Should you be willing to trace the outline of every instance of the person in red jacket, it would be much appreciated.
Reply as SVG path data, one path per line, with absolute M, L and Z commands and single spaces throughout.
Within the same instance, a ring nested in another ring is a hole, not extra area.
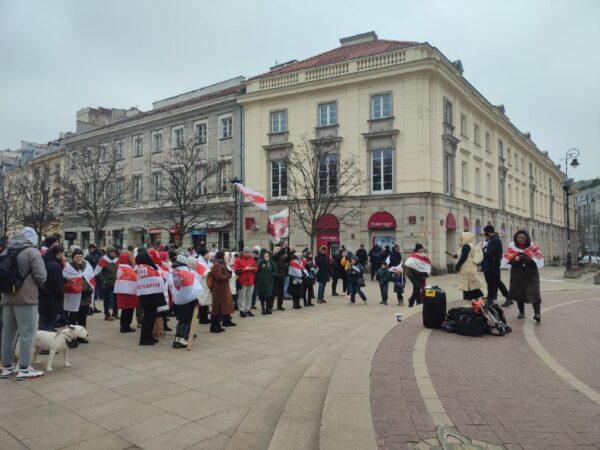
M 135 308 L 139 307 L 139 301 L 136 292 L 136 275 L 133 266 L 131 255 L 126 252 L 122 252 L 118 258 L 117 273 L 114 291 L 116 295 L 117 304 L 117 308 L 122 310 L 120 321 L 120 332 L 123 333 L 135 332 L 131 325 Z
M 257 270 L 257 265 L 252 255 L 249 247 L 245 247 L 241 255 L 235 261 L 233 269 L 237 275 L 237 279 L 243 288 L 238 291 L 238 308 L 240 312 L 240 316 L 243 318 L 247 316 L 253 317 L 254 315 L 251 310 L 252 295 L 254 288 L 255 275 Z

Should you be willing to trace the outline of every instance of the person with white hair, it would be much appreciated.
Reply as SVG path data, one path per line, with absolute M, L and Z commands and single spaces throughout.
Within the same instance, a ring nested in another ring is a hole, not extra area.
M 30 358 L 38 325 L 38 302 L 39 288 L 44 285 L 47 277 L 47 272 L 40 252 L 37 248 L 38 242 L 38 235 L 31 227 L 24 227 L 17 235 L 13 236 L 2 256 L 10 258 L 16 264 L 16 273 L 10 274 L 9 279 L 2 279 L 0 284 L 3 292 L 1 305 L 3 309 L 2 348 L 1 347 L 3 369 L 0 373 L 0 378 L 8 378 L 16 372 L 18 381 L 42 376 L 45 372 L 34 370 L 30 364 Z M 18 368 L 13 365 L 12 359 L 16 344 L 17 336 L 19 336 L 19 349 L 20 359 Z

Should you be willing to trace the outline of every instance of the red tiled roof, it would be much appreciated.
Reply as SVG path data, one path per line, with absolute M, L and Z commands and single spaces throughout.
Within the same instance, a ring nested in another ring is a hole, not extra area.
M 306 59 L 250 78 L 252 80 L 316 67 L 360 58 L 385 53 L 420 44 L 417 42 L 407 41 L 375 40 L 373 41 L 365 42 L 343 46 L 328 51 Z

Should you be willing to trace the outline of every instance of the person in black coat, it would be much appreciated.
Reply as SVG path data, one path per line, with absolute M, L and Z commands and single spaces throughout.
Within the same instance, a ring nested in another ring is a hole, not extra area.
M 484 235 L 486 240 L 486 244 L 483 249 L 484 257 L 481 266 L 487 286 L 487 303 L 490 304 L 497 300 L 498 290 L 500 290 L 506 299 L 503 307 L 509 306 L 513 303 L 508 297 L 508 291 L 501 279 L 500 268 L 503 251 L 501 239 L 495 231 L 493 226 L 487 225 L 484 229 Z
M 398 245 L 395 245 L 392 250 L 390 254 L 390 260 L 389 267 L 396 267 L 400 265 L 402 261 L 402 256 L 400 252 L 399 247 Z
M 165 302 L 164 293 L 154 293 L 156 294 L 140 295 L 139 299 L 143 314 L 142 324 L 139 345 L 153 345 L 159 341 L 153 338 L 152 333 L 157 315 L 157 308 Z M 158 271 L 158 269 L 147 252 L 138 252 L 134 262 L 138 265 L 144 264 L 149 266 Z
M 326 253 L 326 248 L 324 245 L 319 248 L 319 251 L 315 259 L 315 265 L 318 270 L 316 274 L 316 278 L 319 285 L 318 287 L 317 302 L 320 303 L 326 303 L 324 296 L 325 292 L 326 284 L 329 280 L 329 277 L 331 269 L 331 265 L 328 257 Z
M 275 247 L 272 258 L 276 268 L 276 273 L 274 279 L 273 297 L 277 296 L 277 310 L 284 311 L 283 303 L 284 297 L 284 287 L 285 281 L 288 276 L 289 262 L 289 249 L 287 242 L 283 242 L 282 247 Z
M 356 256 L 361 264 L 366 267 L 368 260 L 368 254 L 366 250 L 365 249 L 363 244 L 360 244 L 360 248 L 356 251 Z
M 379 245 L 375 245 L 370 251 L 368 255 L 370 259 L 371 267 L 371 281 L 373 281 L 375 276 L 381 265 L 381 262 L 385 259 L 382 259 L 382 253 L 383 253 L 382 249 Z
M 332 296 L 340 296 L 337 292 L 337 283 L 340 278 L 344 279 L 345 275 L 341 265 L 342 252 L 341 251 L 337 253 L 332 255 L 330 262 L 330 274 L 332 279 L 331 288 L 332 292 Z
M 59 315 L 63 309 L 64 297 L 64 283 L 62 262 L 64 257 L 64 248 L 58 244 L 53 244 L 44 255 L 42 258 L 44 262 L 47 274 L 46 280 L 43 286 L 39 289 L 38 304 L 39 319 L 38 330 L 53 331 Z

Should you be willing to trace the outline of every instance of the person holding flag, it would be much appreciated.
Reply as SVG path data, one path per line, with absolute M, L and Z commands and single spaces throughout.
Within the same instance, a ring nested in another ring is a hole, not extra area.
M 290 279 L 288 291 L 292 297 L 293 303 L 293 309 L 301 309 L 300 300 L 303 296 L 304 292 L 304 279 L 306 274 L 299 256 L 295 251 L 292 251 L 290 256 L 291 258 L 288 274 Z
M 118 263 L 114 288 L 114 293 L 116 297 L 116 303 L 115 308 L 121 309 L 120 328 L 120 333 L 136 332 L 131 326 L 134 310 L 139 307 L 139 301 L 137 295 L 137 277 L 134 269 L 131 255 L 126 252 L 122 252 L 118 258 Z
M 101 289 L 101 297 L 103 300 L 105 321 L 111 321 L 118 317 L 118 310 L 114 297 L 114 289 L 116 278 L 118 258 L 117 257 L 117 251 L 113 246 L 108 246 L 106 255 L 99 259 L 94 271 L 95 276 L 101 275 L 103 281 Z M 111 316 L 111 309 L 113 309 L 113 312 Z
M 509 298 L 517 302 L 519 312 L 518 319 L 525 319 L 525 303 L 531 303 L 534 311 L 534 320 L 539 323 L 541 322 L 541 301 L 539 269 L 544 267 L 544 258 L 537 243 L 531 241 L 529 234 L 524 230 L 518 230 L 514 236 L 514 239 L 505 252 L 502 259 L 501 267 L 506 268 L 510 266 L 510 275 Z
M 420 305 L 422 291 L 425 286 L 425 281 L 431 271 L 431 262 L 425 253 L 425 248 L 422 244 L 417 243 L 413 252 L 410 253 L 405 263 L 406 274 L 413 286 L 413 291 L 409 299 L 409 307 L 413 307 L 415 303 Z

